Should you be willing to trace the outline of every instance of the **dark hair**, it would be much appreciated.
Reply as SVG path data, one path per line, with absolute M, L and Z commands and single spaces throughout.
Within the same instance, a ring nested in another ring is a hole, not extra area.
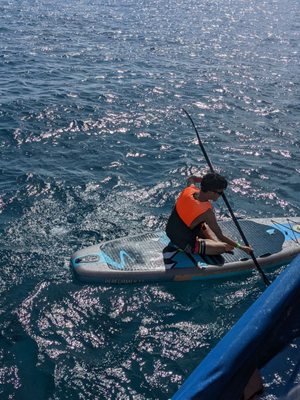
M 203 176 L 201 183 L 201 188 L 203 192 L 214 191 L 225 190 L 227 187 L 228 183 L 226 179 L 224 177 L 217 173 L 207 173 L 207 174 Z

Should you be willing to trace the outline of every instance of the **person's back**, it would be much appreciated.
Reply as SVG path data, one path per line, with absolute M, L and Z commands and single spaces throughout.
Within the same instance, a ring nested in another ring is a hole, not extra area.
M 177 246 L 187 252 L 193 252 L 196 237 L 199 235 L 199 228 L 198 224 L 195 228 L 191 229 L 190 226 L 194 219 L 208 210 L 212 208 L 212 206 L 209 201 L 204 202 L 200 202 L 193 196 L 201 191 L 193 184 L 184 189 L 179 196 L 167 223 L 166 232 L 171 241 Z

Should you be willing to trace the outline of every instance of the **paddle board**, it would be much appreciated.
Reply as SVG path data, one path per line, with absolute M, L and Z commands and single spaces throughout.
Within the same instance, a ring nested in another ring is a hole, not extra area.
M 74 253 L 71 258 L 71 268 L 76 278 L 82 281 L 115 284 L 122 284 L 146 282 L 173 281 L 185 281 L 227 277 L 246 271 L 255 269 L 252 258 L 241 250 L 235 249 L 233 254 L 225 254 L 215 257 L 206 256 L 205 258 L 195 255 L 191 256 L 173 246 L 164 232 L 158 231 L 111 240 L 82 249 Z M 290 218 L 258 219 L 239 220 L 240 225 L 253 249 L 258 262 L 263 269 L 272 267 L 276 267 L 286 264 L 300 252 L 300 216 Z M 238 231 L 232 220 L 219 222 L 223 232 L 234 240 L 241 241 Z

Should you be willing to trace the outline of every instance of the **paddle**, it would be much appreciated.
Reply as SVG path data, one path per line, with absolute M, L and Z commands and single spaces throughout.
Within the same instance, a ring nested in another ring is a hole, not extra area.
M 246 246 L 249 246 L 249 243 L 231 207 L 224 192 L 223 191 L 222 197 L 228 209 L 233 221 L 235 224 L 240 234 L 242 239 Z M 214 169 L 206 151 L 202 142 L 200 136 L 196 127 L 191 117 L 187 111 L 183 108 L 182 110 L 183 110 L 191 122 L 195 130 L 198 140 L 199 145 L 205 158 L 208 165 L 212 173 L 213 171 L 214 173 Z M 250 254 L 255 266 L 260 274 L 266 286 L 270 285 L 270 282 L 261 268 L 253 252 L 252 250 Z

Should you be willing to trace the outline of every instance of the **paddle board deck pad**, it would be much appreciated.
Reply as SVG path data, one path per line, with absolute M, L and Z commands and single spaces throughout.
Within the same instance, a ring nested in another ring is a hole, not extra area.
M 178 249 L 171 243 L 164 232 L 160 231 L 125 237 L 105 242 L 85 248 L 74 253 L 71 259 L 71 268 L 76 278 L 85 282 L 112 283 L 135 283 L 146 282 L 199 280 L 213 278 L 221 278 L 249 270 L 256 269 L 251 257 L 239 249 L 235 249 L 233 254 L 224 254 L 220 256 L 209 256 L 203 257 L 188 254 Z M 239 224 L 253 248 L 256 257 L 262 269 L 276 267 L 286 264 L 300 252 L 300 217 L 291 218 L 257 219 L 239 220 Z M 233 221 L 223 221 L 219 223 L 224 233 L 235 240 L 241 241 L 239 233 Z

